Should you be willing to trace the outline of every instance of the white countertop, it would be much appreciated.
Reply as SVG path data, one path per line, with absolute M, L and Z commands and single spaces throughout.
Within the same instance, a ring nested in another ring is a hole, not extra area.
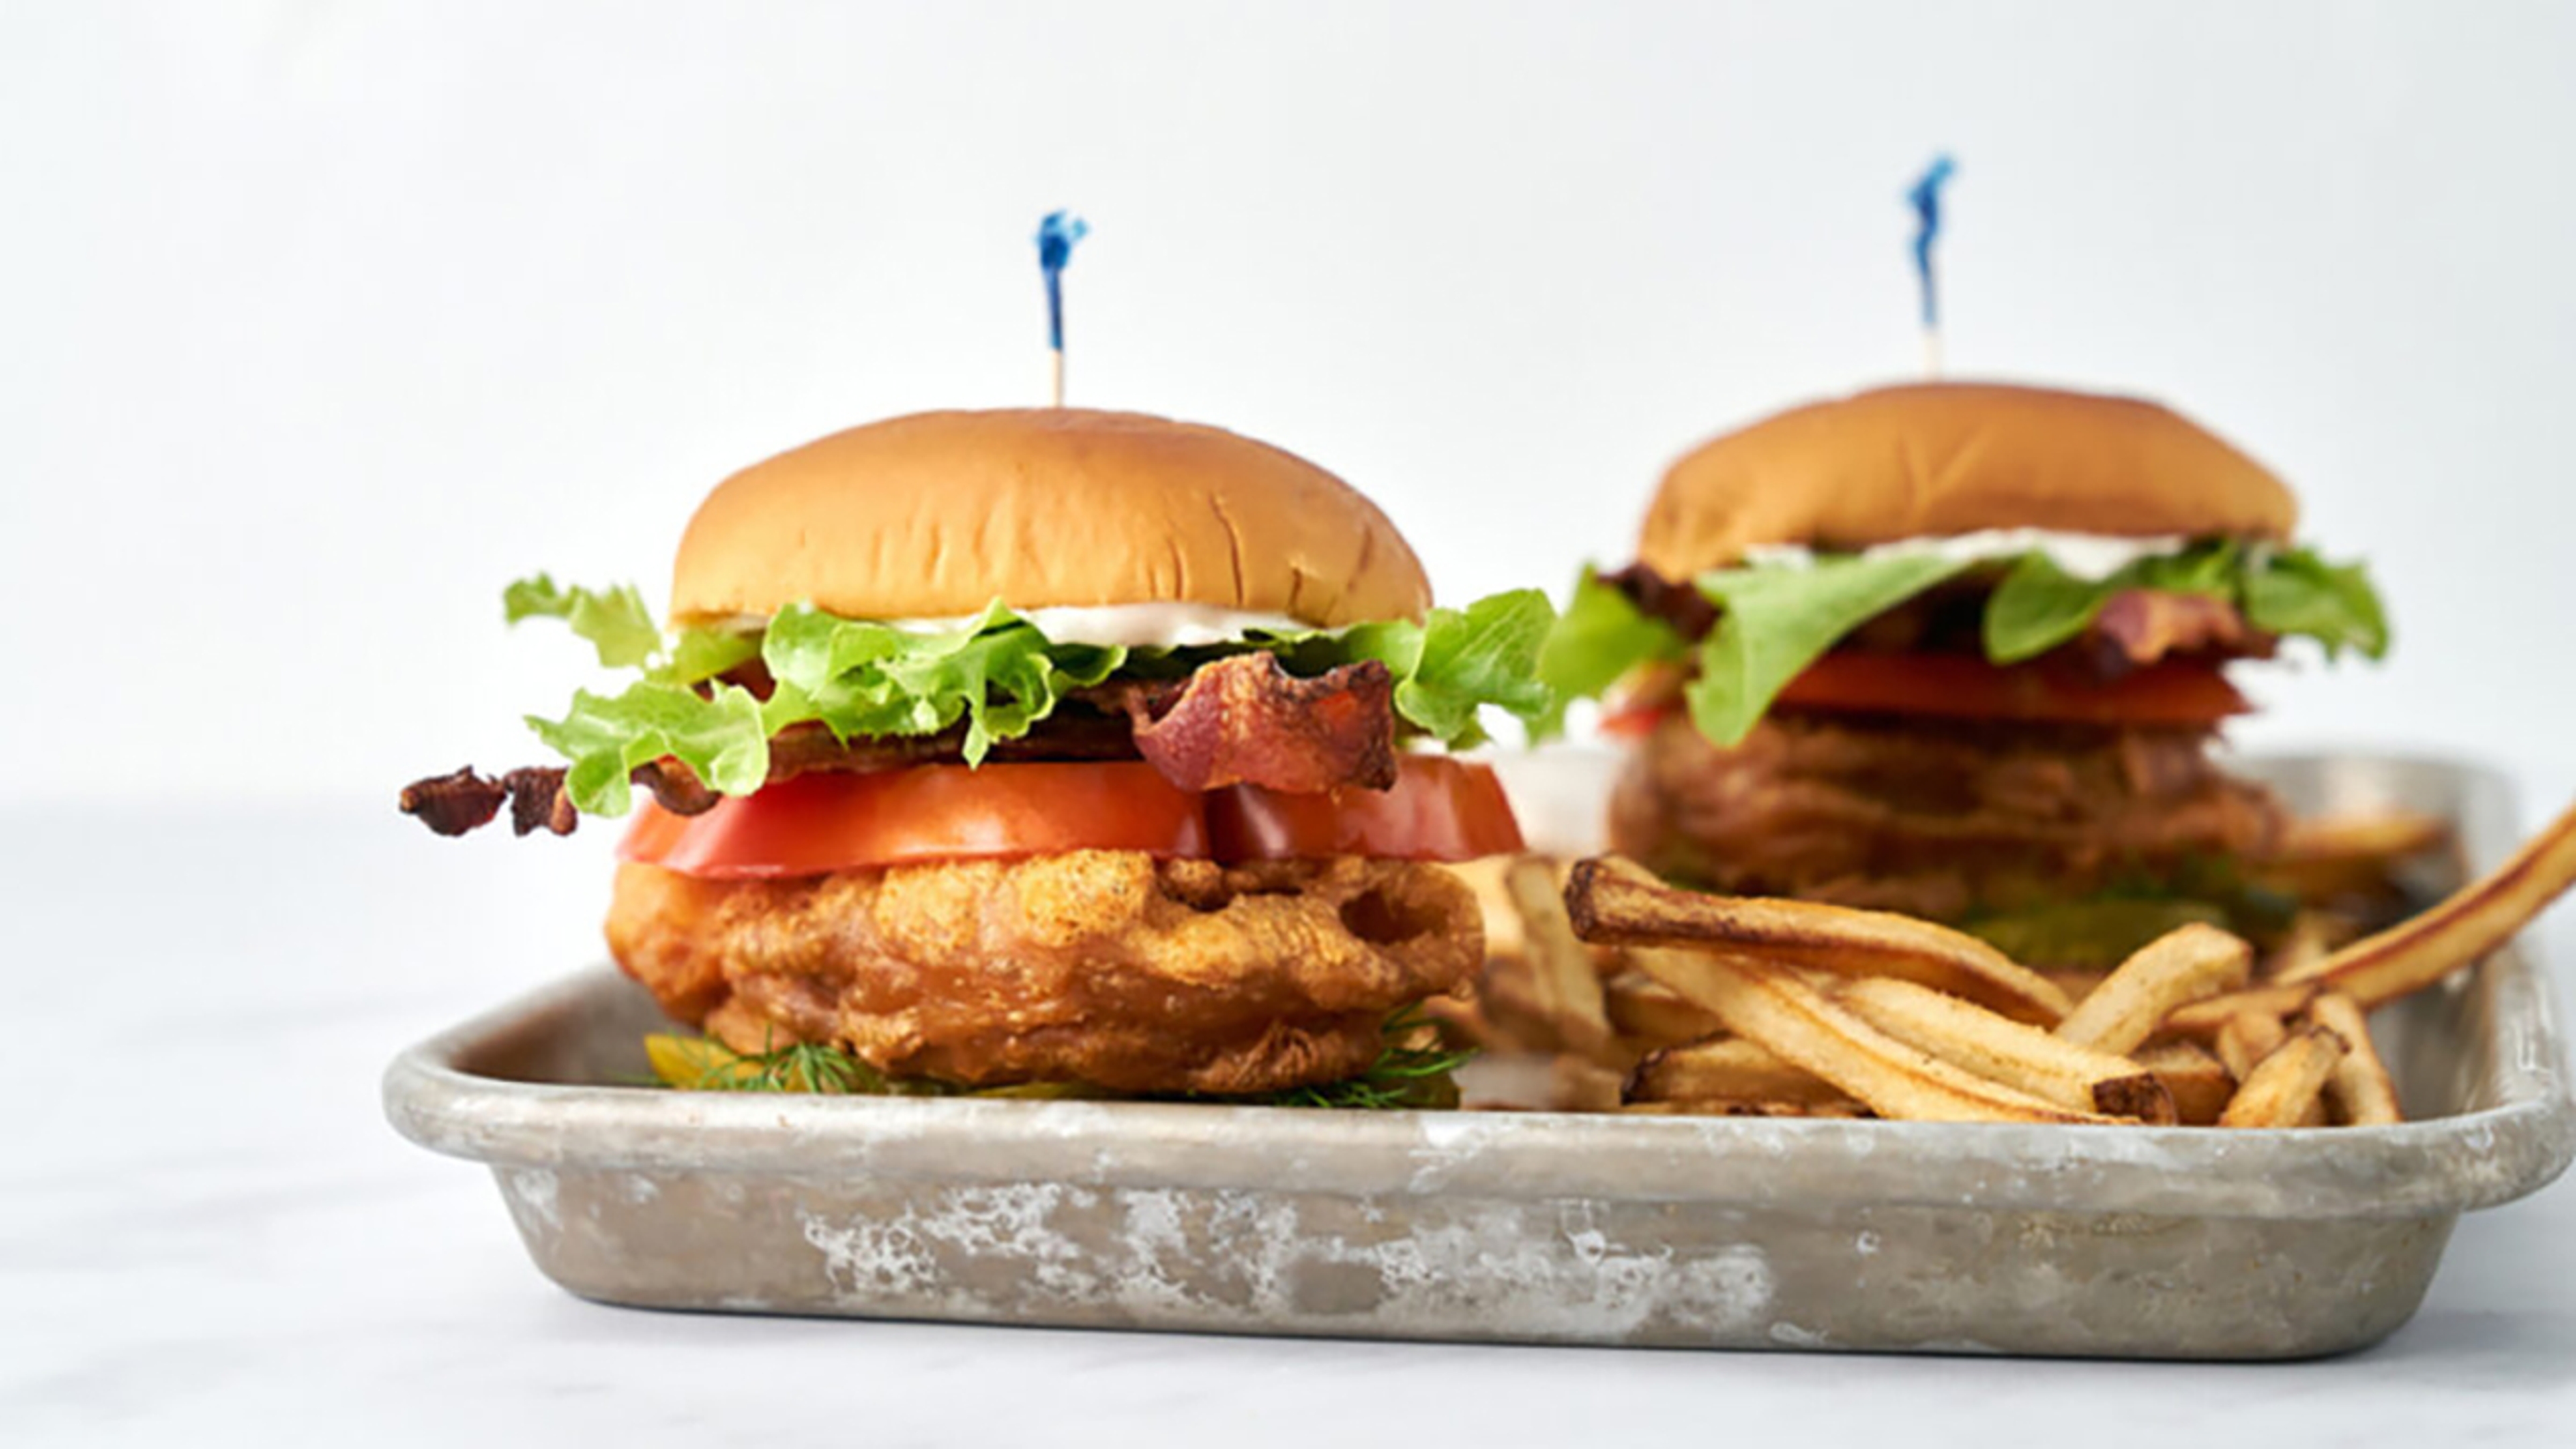
M 528 1264 L 485 1173 L 407 1145 L 380 1120 L 376 1077 L 400 1046 L 595 956 L 606 838 L 437 841 L 386 812 L 323 808 L 106 815 L 70 808 L 5 814 L 9 981 L 23 1020 L 4 1058 L 40 1106 L 11 1130 L 0 1181 L 0 1443 L 458 1444 L 799 1442 L 821 1434 L 872 1449 L 918 1444 L 1652 1443 L 1937 1445 L 2576 1442 L 2576 1190 L 2465 1218 L 2416 1320 L 2377 1350 L 2312 1365 L 2194 1366 L 1441 1346 L 700 1317 L 599 1308 L 558 1291 Z M 2561 918 L 2544 937 L 2558 959 L 2576 952 L 2576 920 Z

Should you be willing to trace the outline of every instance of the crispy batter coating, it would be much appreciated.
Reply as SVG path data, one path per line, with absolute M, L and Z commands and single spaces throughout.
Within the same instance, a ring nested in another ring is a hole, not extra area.
M 1783 895 L 1945 919 L 2075 897 L 2128 877 L 2165 875 L 2193 860 L 2260 855 L 2281 829 L 2282 809 L 2266 789 L 2229 776 L 2211 759 L 2209 731 L 1909 719 L 1778 709 L 1732 750 L 1714 747 L 1682 717 L 1666 721 L 1633 752 L 1613 794 L 1609 829 L 1613 847 L 1664 874 L 1736 894 Z
M 699 879 L 632 862 L 620 867 L 606 932 L 613 957 L 673 1014 L 748 1052 L 800 1041 L 835 1041 L 887 1073 L 975 1085 L 1072 1080 L 1121 1091 L 1259 1092 L 1344 1079 L 1371 1064 L 1388 1013 L 1466 980 L 1482 960 L 1482 926 L 1471 892 L 1440 866 L 1349 858 L 1222 867 L 1206 861 L 1158 861 L 1140 852 L 1080 851 L 1021 860 L 940 863 L 777 881 Z

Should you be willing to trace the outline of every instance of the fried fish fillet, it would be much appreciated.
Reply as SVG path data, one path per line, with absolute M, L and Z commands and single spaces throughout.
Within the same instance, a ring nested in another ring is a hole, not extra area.
M 803 1041 L 838 1043 L 887 1074 L 971 1085 L 1074 1080 L 1118 1091 L 1262 1092 L 1349 1078 L 1375 1060 L 1389 1013 L 1468 979 L 1483 958 L 1480 916 L 1470 890 L 1440 866 L 1353 858 L 1222 867 L 1206 861 L 1158 861 L 1140 852 L 1082 851 L 1019 860 L 936 863 L 777 881 L 699 879 L 636 863 L 620 866 L 606 932 L 613 957 L 672 1014 L 747 1052 Z
M 2261 855 L 2282 828 L 2283 810 L 2266 789 L 2228 775 L 2211 759 L 2208 730 L 1939 720 L 1778 709 L 1733 750 L 1713 746 L 1684 718 L 1667 719 L 1632 753 L 1612 798 L 1610 832 L 1613 847 L 1664 874 L 1735 894 L 1779 894 L 1955 921 L 1978 909 L 2008 909 L 2078 897 L 2118 880 L 2167 874 L 2194 860 Z

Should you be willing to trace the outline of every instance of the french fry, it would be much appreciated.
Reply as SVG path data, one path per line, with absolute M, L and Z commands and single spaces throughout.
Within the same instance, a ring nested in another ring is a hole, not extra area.
M 2247 1010 L 2234 1014 L 2216 1034 L 2213 1043 L 2215 1054 L 2239 1084 L 2248 1079 L 2257 1065 L 2286 1040 L 2287 1029 L 2280 1018 L 2259 1011 Z
M 2408 921 L 2337 949 L 2316 967 L 2312 978 L 2348 995 L 2365 1010 L 2429 986 L 2496 949 L 2576 882 L 2576 809 L 2569 810 L 2490 873 Z
M 1489 955 L 1475 985 L 1476 1020 L 1484 1033 L 1477 1043 L 1482 1049 L 1516 1053 L 1552 1053 L 1560 1049 L 1553 1018 L 1541 996 L 1536 971 L 1524 954 Z
M 1849 1100 L 1845 1093 L 1745 1038 L 1728 1037 L 1660 1050 L 1643 1059 L 1629 1077 L 1624 1094 L 1626 1103 L 1666 1101 L 1760 1101 L 1825 1105 Z
M 2058 1025 L 2056 1035 L 2063 1040 L 2124 1056 L 2140 1047 L 2179 1006 L 2245 984 L 2251 964 L 2251 949 L 2245 941 L 2209 925 L 2193 924 L 2176 929 L 2134 953 Z
M 1878 1030 L 1956 1067 L 2070 1109 L 2169 1125 L 2177 1120 L 2176 1105 L 2163 1085 L 2138 1062 L 2070 1042 L 1916 983 L 1892 978 L 1861 978 L 1839 984 L 1832 994 L 1841 1005 Z
M 1575 1056 L 1560 1055 L 1553 1059 L 1550 1088 L 1549 1105 L 1552 1110 L 1568 1112 L 1604 1112 L 1616 1110 L 1622 1103 L 1623 1074 L 1613 1069 Z
M 2365 1013 L 2352 998 L 2339 992 L 2320 995 L 2309 1009 L 2310 1020 L 2334 1032 L 2349 1048 L 2337 1064 L 2326 1090 L 2341 1122 L 2350 1125 L 2388 1125 L 2404 1121 L 2393 1081 L 2368 1032 Z
M 2265 884 L 2308 899 L 2388 888 L 2396 865 L 2443 845 L 2452 834 L 2447 823 L 2437 817 L 2405 810 L 2379 810 L 2293 819 L 2271 855 L 2256 863 L 2259 879 Z
M 1788 900 L 1718 897 L 1666 885 L 1632 863 L 1616 857 L 1597 857 L 1576 863 L 1567 890 L 1567 904 L 1575 931 L 1583 940 L 1637 946 L 1712 948 L 1849 975 L 1881 975 L 1907 979 L 1975 1001 L 2012 1018 L 2045 1026 L 2055 1024 L 2072 1005 L 2060 988 L 1972 936 L 1911 917 Z
M 2216 1125 L 2238 1082 L 2216 1055 L 2196 1043 L 2172 1040 L 2140 1049 L 2133 1058 L 2161 1082 L 2172 1099 L 2180 1123 L 2198 1126 Z
M 1495 1040 L 1493 1025 L 1486 1019 L 1475 983 L 1467 982 L 1444 994 L 1424 999 L 1419 1006 L 1422 1015 L 1437 1027 L 1443 1040 L 1452 1044 L 1483 1049 Z
M 2265 858 L 2269 861 L 2364 860 L 2389 861 L 2423 853 L 2443 844 L 2452 835 L 2449 825 L 2438 816 L 2401 809 L 2384 809 L 2292 818 L 2274 850 Z
M 2247 1011 L 2280 1019 L 2298 1015 L 2321 990 L 2314 982 L 2257 986 L 2213 995 L 2178 1007 L 2161 1023 L 2160 1030 L 2165 1035 L 2204 1042 L 2214 1042 L 2217 1033 L 2234 1017 Z
M 1482 1052 L 1476 1059 L 1466 1092 L 1465 1106 L 1474 1110 L 1561 1112 L 1605 1112 L 1618 1108 L 1624 1072 L 1586 1059 L 1554 1052 L 1505 1047 Z
M 1589 949 L 1575 936 L 1553 866 L 1539 857 L 1525 856 L 1512 861 L 1505 869 L 1503 885 L 1511 906 L 1523 922 L 1522 957 L 1527 964 L 1534 1005 L 1561 1049 L 1595 1059 L 1603 1054 L 1611 1035 L 1600 982 Z
M 1524 924 L 1503 883 L 1508 858 L 1488 857 L 1453 864 L 1447 868 L 1470 887 L 1477 899 L 1485 935 L 1485 961 L 1478 977 L 1447 996 L 1426 1000 L 1423 1009 L 1451 1039 L 1492 1054 L 1520 1054 L 1552 1049 L 1556 1043 L 1549 1039 L 1534 970 L 1526 958 Z
M 2351 939 L 2356 932 L 2340 918 L 2322 911 L 2304 910 L 2297 913 L 2290 926 L 2263 962 L 2265 979 L 2272 983 L 2295 982 L 2312 978 L 2334 948 Z
M 2017 1090 L 1972 1075 L 1885 1035 L 1836 1004 L 1789 966 L 1732 954 L 1645 948 L 1634 953 L 1640 966 L 1716 1015 L 1737 1035 L 1757 1042 L 1777 1056 L 1843 1090 L 1882 1117 L 1901 1120 L 2102 1123 L 2120 1120 L 2095 1113 L 2071 1111 Z
M 2106 975 L 2105 970 L 2090 968 L 2051 968 L 2038 968 L 2041 975 L 2059 988 L 2067 997 L 2071 1005 L 2079 1005 L 2099 985 Z
M 2283 1128 L 2302 1125 L 2310 1109 L 2319 1103 L 2324 1088 L 2346 1050 L 2344 1041 L 2328 1028 L 2311 1023 L 2296 1029 L 2252 1070 L 2220 1117 L 2222 1128 Z
M 1503 878 L 1514 857 L 1494 856 L 1452 863 L 1444 867 L 1468 886 L 1476 898 L 1485 929 L 1485 948 L 1489 957 L 1518 957 L 1522 952 L 1523 923 L 1519 914 L 1512 906 Z
M 2281 1019 L 2256 1011 L 2240 1012 L 2220 1029 L 2214 1043 L 2217 1054 L 2239 1084 L 2251 1077 L 2253 1070 L 2288 1038 L 2289 1028 Z M 2322 1096 L 2310 1102 L 2294 1126 L 2328 1126 L 2329 1116 L 2326 1100 Z
M 1723 1030 L 1715 1017 L 1641 971 L 1627 970 L 1603 982 L 1605 1010 L 1612 1027 L 1621 1037 L 1649 1049 L 1678 1045 L 1703 1039 Z

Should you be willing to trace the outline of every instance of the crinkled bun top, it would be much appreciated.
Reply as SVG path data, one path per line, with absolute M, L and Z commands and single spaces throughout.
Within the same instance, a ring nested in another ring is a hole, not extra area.
M 686 530 L 675 565 L 671 616 L 678 625 L 767 616 L 797 600 L 851 618 L 942 618 L 976 613 L 997 598 L 1019 609 L 1177 603 L 1284 616 L 1318 628 L 1423 616 L 1431 598 L 1416 555 L 1381 510 L 1337 477 L 1293 454 L 1219 429 L 1142 415 L 1070 408 L 919 413 L 852 428 L 787 452 L 726 479 L 704 502 Z
M 1639 559 L 1670 579 L 1737 562 L 1748 547 L 1773 544 L 1851 551 L 1903 539 L 2003 529 L 2033 529 L 2115 536 L 2243 537 L 2287 541 L 2297 524 L 2297 503 L 2280 479 L 2231 444 L 2160 404 L 2130 398 L 1997 384 L 1927 384 L 1884 388 L 1799 407 L 1714 439 L 1681 458 L 1666 474 L 1640 532 Z

